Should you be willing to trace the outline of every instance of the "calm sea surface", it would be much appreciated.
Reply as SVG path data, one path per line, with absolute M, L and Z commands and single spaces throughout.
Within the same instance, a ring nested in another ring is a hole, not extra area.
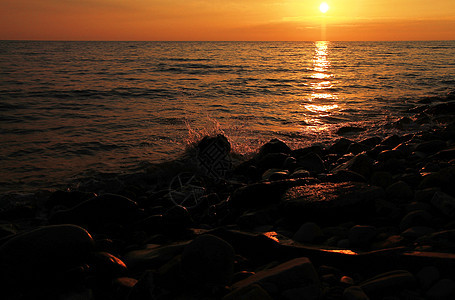
M 0 41 L 0 191 L 29 190 L 62 184 L 86 171 L 133 172 L 148 164 L 173 159 L 201 134 L 222 130 L 228 136 L 238 153 L 249 153 L 274 136 L 286 141 L 295 148 L 317 142 L 326 143 L 337 138 L 335 131 L 348 124 L 367 128 L 359 137 L 388 134 L 381 126 L 401 117 L 403 111 L 427 96 L 440 96 L 455 89 L 455 41 L 441 42 L 153 42 L 42 42 Z

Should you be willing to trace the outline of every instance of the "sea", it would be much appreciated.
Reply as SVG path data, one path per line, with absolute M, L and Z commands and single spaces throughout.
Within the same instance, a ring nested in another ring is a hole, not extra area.
M 121 42 L 0 41 L 0 193 L 25 192 L 40 189 L 62 188 L 86 177 L 98 174 L 125 174 L 138 172 L 153 165 L 176 159 L 204 135 L 222 133 L 230 140 L 234 153 L 246 157 L 251 156 L 264 143 L 273 138 L 279 138 L 295 149 L 317 143 L 329 145 L 340 137 L 336 130 L 347 126 L 362 127 L 363 131 L 349 138 L 354 140 L 374 136 L 384 137 L 394 132 L 387 125 L 401 118 L 404 112 L 429 97 L 442 97 L 455 91 L 455 41 L 388 42 Z

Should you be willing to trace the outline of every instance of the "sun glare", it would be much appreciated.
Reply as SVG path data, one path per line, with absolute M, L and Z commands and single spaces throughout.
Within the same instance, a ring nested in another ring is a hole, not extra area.
M 329 9 L 330 8 L 328 4 L 326 2 L 322 2 L 324 3 L 321 3 L 319 8 L 322 13 L 326 13 Z

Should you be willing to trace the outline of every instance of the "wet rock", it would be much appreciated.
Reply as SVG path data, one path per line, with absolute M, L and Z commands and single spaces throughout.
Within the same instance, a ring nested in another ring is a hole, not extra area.
M 181 263 L 181 268 L 185 281 L 194 287 L 213 287 L 219 285 L 224 286 L 230 284 L 234 273 L 234 251 L 231 245 L 218 237 L 207 234 L 198 237 L 186 246 L 182 254 Z
M 125 275 L 127 271 L 127 267 L 123 261 L 117 257 L 109 253 L 105 252 L 97 252 L 92 254 L 90 258 L 90 264 L 94 266 L 94 271 L 98 278 L 102 278 L 104 280 L 109 280 Z
M 49 198 L 45 204 L 48 208 L 56 206 L 63 206 L 69 208 L 76 206 L 82 202 L 90 199 L 97 196 L 95 193 L 78 191 L 64 191 L 58 190 L 51 194 Z
M 393 199 L 407 200 L 411 200 L 414 196 L 414 192 L 412 188 L 406 183 L 402 181 L 398 181 L 390 185 L 386 190 L 387 196 Z
M 431 204 L 435 207 L 442 213 L 450 217 L 455 217 L 455 198 L 442 192 L 438 192 L 440 191 L 434 193 L 434 195 L 431 200 Z
M 348 300 L 369 300 L 370 298 L 368 297 L 360 286 L 353 286 L 346 288 L 343 292 L 343 299 Z
M 320 227 L 316 224 L 312 222 L 307 222 L 300 227 L 298 231 L 294 234 L 293 239 L 296 241 L 306 243 L 311 243 L 315 241 L 319 238 L 322 237 L 322 232 Z
M 411 286 L 415 283 L 415 279 L 413 275 L 409 272 L 404 270 L 397 270 L 395 271 L 391 271 L 386 273 L 380 274 L 372 278 L 367 280 L 360 285 L 367 295 L 371 297 L 375 295 L 394 294 L 398 291 L 407 287 Z
M 427 266 L 423 268 L 416 274 L 416 277 L 423 290 L 428 290 L 435 283 L 440 279 L 440 273 L 438 269 L 434 266 Z
M 401 231 L 403 231 L 411 227 L 418 226 L 426 226 L 431 225 L 432 219 L 433 218 L 431 214 L 424 210 L 418 210 L 410 212 L 403 217 L 399 225 Z
M 257 283 L 261 286 L 273 296 L 278 295 L 287 290 L 312 286 L 319 292 L 320 286 L 319 278 L 311 262 L 308 258 L 302 257 L 288 261 L 273 268 L 257 272 L 256 274 L 234 284 L 232 289 L 241 289 Z
M 291 220 L 303 220 L 333 223 L 340 221 L 363 219 L 367 218 L 373 214 L 375 210 L 375 200 L 383 196 L 383 190 L 379 188 L 360 183 L 347 182 L 349 183 L 325 183 L 294 187 L 287 190 L 282 197 L 282 207 L 284 215 Z
M 428 300 L 445 300 L 454 299 L 455 295 L 455 282 L 451 279 L 449 279 L 445 278 L 447 279 L 442 279 L 440 280 L 435 284 L 426 292 L 426 296 Z
M 348 235 L 349 241 L 351 246 L 356 247 L 368 247 L 373 239 L 377 236 L 377 231 L 376 227 L 367 225 L 356 225 L 350 229 Z
M 123 196 L 111 194 L 107 194 L 95 197 L 81 203 L 73 208 L 55 213 L 49 221 L 54 224 L 62 224 L 66 223 L 87 226 L 90 228 L 95 228 L 109 223 L 122 224 L 127 224 L 145 217 L 143 210 L 138 207 L 137 203 Z
M 359 154 L 360 153 L 366 151 L 370 149 L 369 147 L 363 144 L 355 142 L 351 143 L 353 144 L 350 144 L 347 150 L 347 153 Z
M 289 172 L 285 170 L 279 169 L 268 169 L 268 170 L 264 172 L 262 176 L 262 180 L 267 180 L 272 181 L 286 179 L 289 177 Z
M 352 141 L 349 140 L 345 138 L 340 138 L 342 139 L 337 140 L 333 145 L 329 147 L 328 151 L 331 153 L 343 154 L 347 153 L 347 151 L 352 142 Z
M 299 170 L 295 170 L 291 175 L 290 173 L 290 178 L 307 178 L 311 176 L 309 171 L 302 169 L 297 169 Z
M 332 172 L 337 172 L 337 171 L 346 169 L 360 174 L 366 178 L 369 178 L 372 172 L 374 161 L 368 156 L 364 154 L 359 154 L 354 157 L 345 163 L 333 169 Z
M 370 148 L 374 147 L 382 142 L 380 137 L 369 137 L 371 138 L 367 138 L 359 142 L 364 145 L 365 145 Z
M 260 147 L 259 154 L 261 156 L 265 156 L 266 154 L 273 153 L 282 153 L 287 154 L 291 153 L 291 149 L 282 141 L 278 139 L 272 139 L 267 143 Z
M 320 156 L 315 153 L 311 152 L 304 156 L 300 157 L 297 158 L 297 164 L 299 167 L 314 173 L 318 174 L 324 172 L 325 168 L 324 163 Z
M 88 232 L 80 227 L 72 225 L 59 225 L 39 228 L 16 236 L 8 241 L 0 247 L 0 280 L 6 289 L 11 291 L 18 290 L 31 290 L 38 287 L 43 288 L 52 286 L 60 280 L 65 280 L 62 276 L 66 271 L 73 269 L 85 264 L 88 260 L 90 254 L 94 249 L 94 241 Z
M 297 167 L 297 161 L 294 157 L 290 156 L 286 158 L 283 164 L 283 168 L 290 171 L 294 171 Z
M 278 203 L 282 194 L 290 187 L 297 185 L 312 183 L 317 182 L 317 180 L 313 178 L 307 178 L 305 179 L 298 179 L 280 180 L 268 182 L 263 182 L 251 184 L 237 189 L 232 194 L 229 201 L 230 205 L 235 208 L 259 208 L 272 203 Z
M 399 150 L 384 150 L 377 155 L 377 160 L 380 161 L 384 161 L 384 162 L 390 159 L 399 159 L 404 157 L 404 154 Z
M 402 245 L 405 238 L 399 235 L 391 235 L 384 240 L 376 242 L 371 245 L 371 248 L 374 250 L 381 249 L 392 248 L 397 247 Z

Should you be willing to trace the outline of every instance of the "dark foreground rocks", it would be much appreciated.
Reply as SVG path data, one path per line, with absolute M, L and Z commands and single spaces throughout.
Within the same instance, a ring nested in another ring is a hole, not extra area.
M 191 156 L 155 169 L 122 180 L 121 184 L 83 187 L 78 190 L 3 195 L 0 202 L 0 298 L 8 299 L 322 299 L 455 299 L 455 129 L 450 98 L 423 104 L 401 120 L 388 124 L 397 134 L 357 139 L 352 137 L 363 132 L 364 128 L 348 126 L 337 131 L 343 137 L 326 146 L 319 145 L 293 150 L 277 138 L 264 145 L 252 159 L 237 161 L 226 138 L 222 135 L 203 139 Z

